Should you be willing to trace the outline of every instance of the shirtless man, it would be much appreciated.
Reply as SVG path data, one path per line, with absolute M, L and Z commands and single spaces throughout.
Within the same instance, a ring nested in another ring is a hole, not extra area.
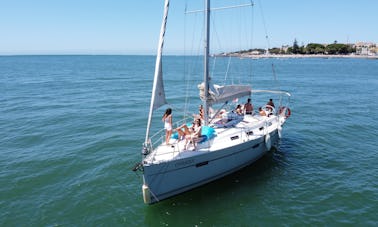
M 248 98 L 247 103 L 244 104 L 244 110 L 246 115 L 252 115 L 253 111 L 253 105 L 251 104 L 251 100 L 252 99 Z

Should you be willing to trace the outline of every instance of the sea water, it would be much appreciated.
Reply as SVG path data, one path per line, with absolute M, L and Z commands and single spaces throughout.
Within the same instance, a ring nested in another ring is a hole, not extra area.
M 144 140 L 148 114 L 154 67 L 154 56 L 1 56 L 0 64 L 0 226 L 222 226 L 329 225 L 378 226 L 378 167 L 378 123 L 377 119 L 378 107 L 378 60 L 358 59 L 327 58 L 305 59 L 262 59 L 252 60 L 252 86 L 256 89 L 280 88 L 291 92 L 291 116 L 285 125 L 282 138 L 278 146 L 254 164 L 236 173 L 191 191 L 153 205 L 144 205 L 141 193 L 142 173 L 131 171 L 132 167 L 141 160 L 141 146 Z M 164 68 L 168 102 L 181 108 L 185 100 L 187 86 L 196 86 L 197 80 L 188 84 L 183 82 L 184 60 L 191 57 L 172 57 L 164 58 Z M 234 58 L 237 65 L 251 60 Z M 154 116 L 154 121 L 161 124 L 159 113 Z M 252 97 L 255 107 L 262 104 Z M 189 95 L 196 96 L 197 90 Z

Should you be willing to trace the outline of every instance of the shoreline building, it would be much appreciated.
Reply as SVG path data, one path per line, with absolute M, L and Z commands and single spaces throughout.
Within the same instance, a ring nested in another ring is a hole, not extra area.
M 377 49 L 377 45 L 375 43 L 369 42 L 356 42 L 354 46 L 356 50 L 356 55 L 361 55 L 372 56 L 377 55 L 378 51 Z

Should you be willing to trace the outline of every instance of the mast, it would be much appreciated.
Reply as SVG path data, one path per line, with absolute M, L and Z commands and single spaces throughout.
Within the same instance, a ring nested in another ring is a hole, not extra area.
M 209 105 L 208 99 L 209 95 L 209 53 L 210 45 L 209 47 L 210 33 L 210 0 L 205 0 L 205 29 L 204 50 L 204 83 L 205 87 L 204 92 L 205 92 L 204 109 L 204 121 L 205 125 L 208 125 Z

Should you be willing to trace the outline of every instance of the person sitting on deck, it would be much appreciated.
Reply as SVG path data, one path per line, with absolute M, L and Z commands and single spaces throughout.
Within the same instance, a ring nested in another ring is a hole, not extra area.
M 191 134 L 194 130 L 194 123 L 190 128 L 185 124 L 184 124 L 180 126 L 175 129 L 177 131 L 178 135 L 178 140 L 180 141 L 181 139 L 185 139 L 186 137 L 187 136 Z
M 243 112 L 242 108 L 240 104 L 238 104 L 236 108 L 233 112 L 239 115 L 242 115 L 243 113 Z
M 196 119 L 193 123 L 193 130 L 190 135 L 186 135 L 185 137 L 186 141 L 185 148 L 187 151 L 189 143 L 192 143 L 194 147 L 194 150 L 198 149 L 197 148 L 197 143 L 202 135 L 201 133 L 202 129 L 201 125 L 201 121 L 200 119 Z
M 259 107 L 259 112 L 260 116 L 266 116 L 266 112 L 261 108 L 263 107 Z

